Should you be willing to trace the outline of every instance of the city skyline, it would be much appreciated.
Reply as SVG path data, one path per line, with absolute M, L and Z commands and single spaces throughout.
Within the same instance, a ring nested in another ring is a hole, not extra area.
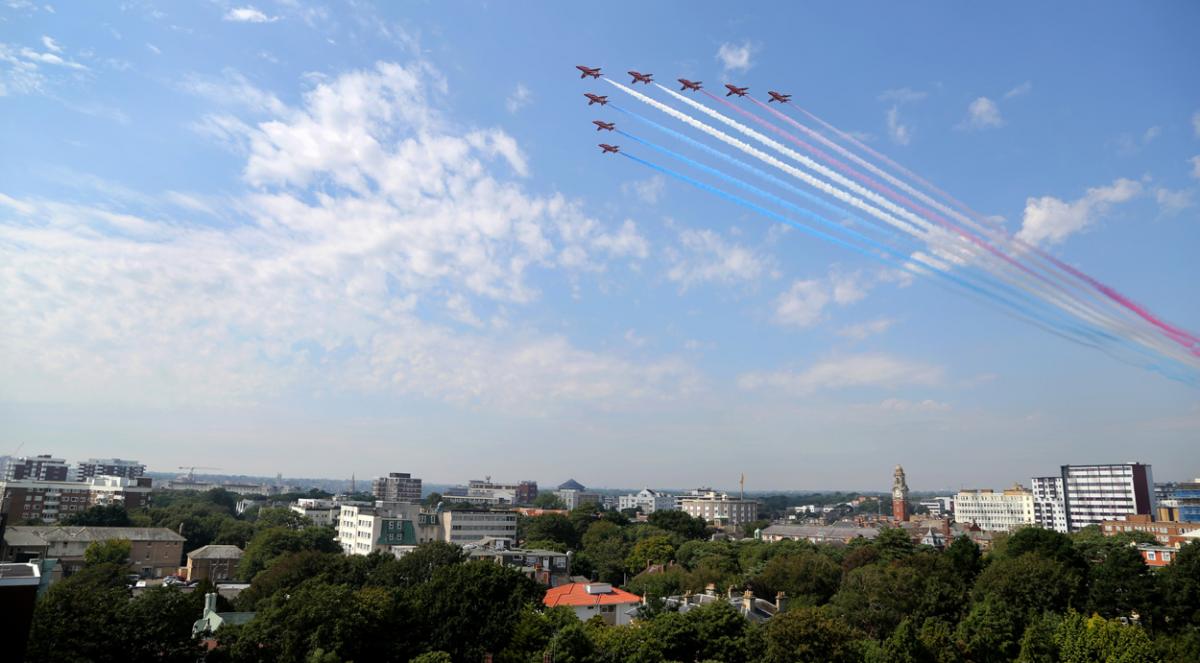
M 1147 462 L 1160 482 L 1199 476 L 1200 390 L 1068 343 L 923 281 L 909 282 L 888 270 L 598 153 L 595 120 L 621 119 L 581 97 L 609 86 L 577 77 L 579 63 L 700 80 L 779 90 L 961 198 L 1012 233 L 1021 233 L 1189 330 L 1200 329 L 1194 247 L 1200 245 L 1200 84 L 1179 64 L 1200 60 L 1200 47 L 1187 30 L 1200 15 L 1190 3 L 1143 8 L 1063 4 L 1026 13 L 982 7 L 881 7 L 864 15 L 838 7 L 731 10 L 711 4 L 683 13 L 664 6 L 638 9 L 644 21 L 581 7 L 497 8 L 482 4 L 329 9 L 314 4 L 266 2 L 250 5 L 79 7 L 54 11 L 26 2 L 0 8 L 0 104 L 14 121 L 0 131 L 0 150 L 23 157 L 0 162 L 0 294 L 10 303 L 0 318 L 0 453 L 136 457 L 151 469 L 208 464 L 249 474 L 348 477 L 374 467 L 434 479 L 477 476 L 575 478 L 590 486 L 735 486 L 739 473 L 763 489 L 885 489 L 894 464 L 903 464 L 914 490 L 1007 486 L 1072 463 Z M 1091 35 L 1115 30 L 1147 48 L 1112 49 Z M 515 40 L 532 20 L 577 28 Z M 964 22 L 991 26 L 980 36 L 951 28 Z

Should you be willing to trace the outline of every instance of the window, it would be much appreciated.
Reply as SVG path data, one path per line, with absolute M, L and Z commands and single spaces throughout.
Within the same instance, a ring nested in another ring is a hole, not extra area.
M 1156 553 L 1155 551 L 1147 551 L 1146 554 L 1147 560 L 1151 561 L 1155 561 L 1157 560 Z

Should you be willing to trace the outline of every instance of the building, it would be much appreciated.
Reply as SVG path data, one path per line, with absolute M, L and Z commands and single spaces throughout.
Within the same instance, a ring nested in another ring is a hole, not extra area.
M 5 616 L 0 621 L 0 643 L 3 643 L 5 659 L 15 661 L 24 661 L 29 633 L 32 623 L 41 577 L 39 564 L 21 563 L 19 564 L 0 564 L 0 608 Z
M 602 501 L 601 495 L 571 488 L 561 488 L 554 493 L 564 505 L 567 510 L 571 510 L 580 506 L 591 504 L 599 505 Z
M 640 604 L 641 597 L 612 586 L 608 583 L 570 583 L 548 589 L 542 602 L 548 607 L 565 606 L 571 608 L 581 621 L 586 621 L 599 615 L 605 624 L 612 625 L 629 625 L 634 617 L 629 612 Z
M 1159 484 L 1156 488 L 1156 496 L 1160 513 L 1159 518 L 1163 520 L 1169 520 L 1181 522 L 1200 523 L 1200 477 L 1190 482 Z
M 724 596 L 717 594 L 715 584 L 709 583 L 703 594 L 693 594 L 689 592 L 682 595 L 664 597 L 665 607 L 669 610 L 685 613 L 701 606 L 722 602 L 726 602 L 736 611 L 748 620 L 760 624 L 764 623 L 786 608 L 787 598 L 783 592 L 778 592 L 773 603 L 756 597 L 751 590 L 736 592 L 731 585 Z
M 839 525 L 830 526 L 814 525 L 772 525 L 760 531 L 759 538 L 767 542 L 774 542 L 785 540 L 808 541 L 814 543 L 846 544 L 860 537 L 869 541 L 875 539 L 879 534 L 880 530 L 874 527 L 862 527 L 855 525 Z
M 517 484 L 516 495 L 516 504 L 523 505 L 528 505 L 533 504 L 539 493 L 538 485 L 536 481 L 528 480 L 522 480 Z
M 70 480 L 70 468 L 64 459 L 53 457 L 47 454 L 20 458 L 10 459 L 7 465 L 4 480 L 15 480 L 53 481 L 58 482 Z
M 456 509 L 440 512 L 441 541 L 462 545 L 479 541 L 487 537 L 506 540 L 511 544 L 516 541 L 518 513 L 510 511 L 493 511 Z
M 388 502 L 404 502 L 414 504 L 420 503 L 422 496 L 422 479 L 413 477 L 408 473 L 391 472 L 385 477 L 376 478 L 372 484 L 372 491 L 376 500 Z
M 1176 548 L 1152 545 L 1150 544 L 1140 544 L 1136 546 L 1146 565 L 1155 568 L 1168 566 L 1179 553 Z
M 135 460 L 125 460 L 117 458 L 103 459 L 94 458 L 77 464 L 75 474 L 76 481 L 85 481 L 91 478 L 102 476 L 114 476 L 129 479 L 135 479 L 144 475 L 145 471 L 145 465 Z
M 953 497 L 936 497 L 918 502 L 920 506 L 924 507 L 930 517 L 935 518 L 939 518 L 952 517 L 954 512 L 954 501 Z
M 216 648 L 217 642 L 214 636 L 223 625 L 242 625 L 254 618 L 256 612 L 217 612 L 217 593 L 210 592 L 205 595 L 205 602 L 201 618 L 194 623 L 192 633 L 194 638 L 203 638 L 206 649 L 210 650 Z
M 618 508 L 622 510 L 631 509 L 637 509 L 647 515 L 657 511 L 676 510 L 675 496 L 658 492 L 648 488 L 644 488 L 638 493 L 620 496 L 618 500 Z
M 681 502 L 681 510 L 696 518 L 702 518 L 711 525 L 737 527 L 758 521 L 758 502 L 752 499 L 736 498 L 724 493 L 711 490 L 685 498 Z
M 907 503 L 909 490 L 907 485 L 904 471 L 901 465 L 897 465 L 894 471 L 894 477 L 892 491 L 892 505 L 893 517 L 896 521 L 901 522 L 908 520 L 908 510 Z
M 371 505 L 357 503 L 345 503 L 341 505 L 337 525 L 337 539 L 345 554 L 367 555 L 374 551 L 401 553 L 412 547 L 427 541 L 440 540 L 435 519 L 421 519 L 422 514 L 418 505 L 401 502 L 381 502 Z M 392 550 L 397 546 L 404 550 Z
M 238 564 L 243 555 L 242 549 L 233 545 L 222 545 L 210 544 L 187 553 L 186 579 L 190 582 L 208 580 L 214 583 L 232 580 L 236 577 Z
M 1074 532 L 1089 526 L 1131 515 L 1150 515 L 1154 513 L 1154 484 L 1150 465 L 1138 463 L 1099 465 L 1063 465 L 1060 472 L 1063 482 L 1066 517 L 1069 532 Z
M 1063 481 L 1063 476 L 1036 477 L 1032 479 L 1031 489 L 1034 500 L 1034 522 L 1040 527 L 1062 533 L 1069 532 L 1066 513 L 1066 500 Z
M 510 548 L 502 546 L 497 547 L 468 544 L 468 554 L 473 559 L 490 559 L 501 565 L 516 569 L 537 582 L 551 588 L 570 583 L 572 554 L 542 549 Z
M 999 493 L 990 489 L 970 490 L 962 490 L 955 497 L 955 508 L 954 517 L 957 522 L 974 524 L 984 531 L 999 531 L 1004 532 L 1035 523 L 1033 494 L 1018 483 L 1014 486 Z
M 82 569 L 86 548 L 93 543 L 110 540 L 128 540 L 131 545 L 129 567 L 143 577 L 159 577 L 177 574 L 183 554 L 184 537 L 166 528 L 119 527 L 30 526 L 10 526 L 4 532 L 3 544 L 0 548 L 0 560 L 7 562 L 27 562 L 34 559 L 58 559 L 66 574 Z
M 341 510 L 342 503 L 329 499 L 307 498 L 301 498 L 289 506 L 291 510 L 307 518 L 316 526 L 336 526 Z
M 127 510 L 141 509 L 149 505 L 152 491 L 151 480 L 148 476 L 134 479 L 100 476 L 81 482 L 65 480 L 59 481 L 44 481 L 21 479 L 8 480 L 0 482 L 0 494 L 6 502 L 10 522 L 22 522 L 30 520 L 53 522 L 64 516 L 83 511 L 96 505 L 123 504 Z
M 1184 536 L 1190 532 L 1200 531 L 1200 523 L 1187 523 L 1167 521 L 1153 521 L 1149 515 L 1134 515 L 1122 519 L 1101 522 L 1100 529 L 1105 536 L 1113 536 L 1126 532 L 1139 532 L 1151 535 L 1161 545 L 1178 548 L 1189 540 Z

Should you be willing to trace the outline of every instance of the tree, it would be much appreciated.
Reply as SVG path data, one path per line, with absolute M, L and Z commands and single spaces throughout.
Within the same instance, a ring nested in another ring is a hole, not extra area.
M 185 593 L 171 587 L 156 587 L 149 589 L 134 599 L 125 603 L 121 612 L 120 647 L 127 661 L 177 661 L 181 663 L 196 661 L 199 642 L 192 638 L 192 626 L 203 610 L 204 594 L 199 592 Z
M 546 540 L 558 542 L 570 549 L 578 549 L 580 540 L 575 528 L 569 519 L 563 514 L 551 513 L 532 517 L 523 521 L 523 540 Z
M 1099 553 L 1103 559 L 1091 569 L 1091 584 L 1088 603 L 1088 612 L 1098 614 L 1106 618 L 1129 617 L 1136 612 L 1146 620 L 1150 620 L 1152 612 L 1157 610 L 1159 601 L 1156 596 L 1155 578 L 1137 550 L 1127 544 L 1108 548 Z
M 85 565 L 92 566 L 107 564 L 114 564 L 120 566 L 125 566 L 129 564 L 132 548 L 131 542 L 126 539 L 111 539 L 100 541 L 93 541 L 85 550 L 84 557 Z
M 256 530 L 278 527 L 299 530 L 313 525 L 312 521 L 307 517 L 288 508 L 259 508 L 254 524 Z
M 919 637 L 918 632 L 910 619 L 904 619 L 882 644 L 881 651 L 884 661 L 891 663 L 924 663 L 932 658 Z
M 68 515 L 58 520 L 61 525 L 74 526 L 94 526 L 117 527 L 127 527 L 131 525 L 129 515 L 122 504 L 114 503 L 114 504 L 93 506 L 83 511 Z
M 423 499 L 422 504 L 427 507 L 436 507 L 439 503 L 443 501 L 443 495 L 438 492 L 432 492 Z
M 533 506 L 542 509 L 564 509 L 567 507 L 558 496 L 550 492 L 540 492 L 533 500 Z
M 840 588 L 829 603 L 832 614 L 838 616 L 851 626 L 861 630 L 874 638 L 883 639 L 907 616 L 913 613 L 921 598 L 921 581 L 912 568 L 896 565 L 874 564 L 854 569 L 846 575 Z
M 103 563 L 88 566 L 76 573 L 52 585 L 45 596 L 37 603 L 29 638 L 27 660 L 33 663 L 81 663 L 88 662 L 107 663 L 127 660 L 123 655 L 120 610 L 129 599 L 125 578 L 126 570 L 122 565 Z
M 239 563 L 238 574 L 243 581 L 250 581 L 274 559 L 285 553 L 309 550 L 320 552 L 340 552 L 341 548 L 334 540 L 334 532 L 332 528 L 318 527 L 307 527 L 301 530 L 294 530 L 283 527 L 273 527 L 259 531 L 247 545 L 246 549 Z
M 764 631 L 766 646 L 764 661 L 771 663 L 850 663 L 859 660 L 853 646 L 856 634 L 844 621 L 831 618 L 817 608 L 801 607 L 776 616 L 767 622 Z
M 685 512 L 677 510 L 659 510 L 649 515 L 647 520 L 650 524 L 671 532 L 679 537 L 682 541 L 705 538 L 708 530 L 707 524 L 703 519 L 695 518 Z
M 954 539 L 944 552 L 955 570 L 965 582 L 972 583 L 983 567 L 982 552 L 977 544 L 965 535 L 960 535 Z
M 1178 550 L 1172 563 L 1161 571 L 1159 579 L 1163 598 L 1164 610 L 1168 619 L 1169 628 L 1177 630 L 1187 627 L 1200 627 L 1200 541 L 1192 541 Z
M 1090 663 L 1094 661 L 1108 661 L 1124 663 L 1152 663 L 1158 660 L 1150 639 L 1142 628 L 1123 624 L 1114 620 L 1107 620 L 1097 615 L 1089 619 L 1071 610 L 1060 622 L 1054 638 L 1059 651 L 1059 660 L 1063 663 Z
M 756 595 L 767 600 L 772 600 L 778 592 L 784 592 L 791 606 L 819 606 L 827 603 L 837 591 L 841 578 L 841 568 L 826 556 L 813 552 L 775 557 L 768 562 L 759 573 L 751 579 L 750 585 Z
M 882 529 L 874 542 L 874 546 L 879 553 L 880 558 L 887 561 L 905 558 L 914 553 L 916 548 L 907 531 L 902 528 L 896 527 Z
M 639 540 L 634 546 L 627 559 L 626 566 L 631 572 L 643 570 L 652 564 L 664 564 L 672 559 L 675 549 L 669 536 L 660 535 Z

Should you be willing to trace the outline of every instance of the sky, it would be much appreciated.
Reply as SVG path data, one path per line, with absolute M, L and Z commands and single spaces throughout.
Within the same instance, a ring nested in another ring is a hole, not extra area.
M 440 484 L 482 477 L 618 487 L 735 487 L 743 472 L 748 490 L 888 489 L 897 463 L 914 490 L 1007 486 L 1073 463 L 1146 461 L 1160 482 L 1200 476 L 1200 389 L 1068 342 L 926 280 L 898 278 L 894 271 L 597 149 L 593 119 L 623 121 L 613 109 L 586 105 L 583 92 L 618 93 L 601 81 L 579 80 L 577 64 L 679 77 L 777 90 L 1063 260 L 1103 280 L 1186 330 L 1200 331 L 1200 82 L 1196 3 L 1021 3 L 990 7 L 946 3 L 730 7 L 724 3 L 321 3 L 304 1 L 47 3 L 6 0 L 0 12 L 0 453 L 133 457 L 157 471 L 202 464 L 230 473 L 360 478 L 401 470 Z

